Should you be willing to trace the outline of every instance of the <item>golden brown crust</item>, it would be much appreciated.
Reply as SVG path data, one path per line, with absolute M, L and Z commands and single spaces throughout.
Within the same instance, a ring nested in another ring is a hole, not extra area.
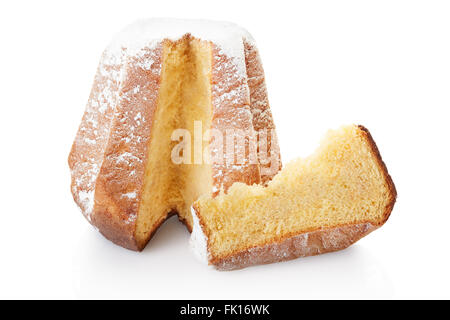
M 269 103 L 265 80 L 265 76 L 259 53 L 255 45 L 244 39 L 244 46 L 248 83 L 250 94 L 251 111 L 253 116 L 253 126 L 255 131 L 259 133 L 258 158 L 261 168 L 261 179 L 264 184 L 268 182 L 280 171 L 282 166 L 281 161 L 281 157 L 275 129 L 275 125 L 273 119 Z M 267 158 L 271 162 L 264 163 L 265 159 L 261 159 L 260 153 L 260 149 L 264 144 L 267 154 Z M 268 143 L 261 144 L 266 141 Z M 265 131 L 265 136 L 263 136 Z
M 172 42 L 166 40 L 151 48 L 142 48 L 138 55 L 127 56 L 124 48 L 125 60 L 113 65 L 109 58 L 101 61 L 98 73 L 94 82 L 90 100 L 69 157 L 69 165 L 72 170 L 72 192 L 75 200 L 87 218 L 106 238 L 119 245 L 132 250 L 142 250 L 146 243 L 138 244 L 135 237 L 136 223 L 143 185 L 143 181 L 153 119 L 157 107 L 164 45 Z M 213 59 L 211 74 L 212 80 L 212 127 L 224 132 L 228 129 L 241 129 L 245 131 L 253 132 L 253 117 L 251 109 L 259 99 L 267 99 L 263 95 L 254 97 L 251 105 L 249 93 L 264 85 L 263 80 L 255 86 L 252 82 L 247 84 L 246 78 L 239 74 L 232 58 L 227 56 L 215 45 L 211 43 Z M 238 181 L 250 184 L 261 182 L 259 163 L 238 165 L 223 163 L 213 163 L 213 183 L 216 193 L 222 189 L 227 190 L 232 183 Z M 155 224 L 150 234 L 154 234 L 170 213 Z M 182 221 L 191 232 L 192 226 L 186 221 Z M 178 41 L 183 41 L 193 36 L 188 34 Z M 86 179 L 83 174 L 93 171 Z M 107 108 L 105 112 L 98 111 L 103 107 Z M 90 125 L 94 116 L 95 126 Z M 85 200 L 89 194 L 89 204 Z M 259 64 L 257 69 L 262 70 Z
M 249 266 L 291 260 L 300 257 L 312 256 L 344 249 L 348 247 L 377 228 L 379 228 L 369 223 L 358 224 L 314 231 L 300 234 L 292 237 L 287 238 L 282 242 L 269 243 L 265 245 L 256 247 L 234 254 L 222 259 L 218 259 L 210 262 L 219 270 L 232 270 L 244 268 Z
M 254 135 L 250 104 L 249 89 L 245 78 L 237 72 L 236 67 L 231 57 L 227 57 L 220 48 L 212 43 L 211 91 L 212 103 L 212 127 L 220 131 L 224 137 L 228 129 L 232 131 L 235 139 L 244 139 L 247 146 L 250 138 Z M 257 154 L 251 155 L 245 152 L 245 163 L 236 165 L 235 159 L 230 159 L 226 157 L 227 143 L 226 139 L 221 140 L 214 140 L 210 142 L 210 149 L 213 154 L 211 155 L 214 160 L 215 155 L 213 151 L 222 149 L 224 156 L 223 161 L 213 161 L 212 165 L 213 183 L 214 187 L 213 194 L 215 195 L 219 193 L 221 189 L 226 190 L 236 181 L 242 182 L 250 185 L 255 183 L 259 184 L 261 181 L 259 163 L 250 163 L 249 160 L 252 155 L 256 160 Z
M 162 45 L 152 49 L 144 49 L 140 57 L 130 57 L 126 62 L 126 72 L 122 80 L 121 87 L 119 92 L 120 102 L 117 106 L 111 132 L 105 152 L 103 162 L 96 182 L 94 211 L 92 215 L 92 222 L 106 238 L 123 247 L 134 250 L 143 250 L 137 243 L 134 235 L 135 229 L 135 222 L 138 212 L 143 183 L 143 179 L 148 152 L 150 134 L 157 103 L 157 94 L 159 87 L 162 51 Z M 140 67 L 139 61 L 153 61 L 152 66 L 148 69 Z
M 344 249 L 384 224 L 389 217 L 396 200 L 396 190 L 393 182 L 382 159 L 375 142 L 367 129 L 362 126 L 358 126 L 363 138 L 367 142 L 371 149 L 372 153 L 384 175 L 385 182 L 388 187 L 389 193 L 389 200 L 380 221 L 365 221 L 350 225 L 342 225 L 331 228 L 311 230 L 297 234 L 289 234 L 274 240 L 269 240 L 264 244 L 242 250 L 237 250 L 224 257 L 217 257 L 210 250 L 209 241 L 207 244 L 207 249 L 209 253 L 209 263 L 219 270 L 231 270 L 243 268 L 253 265 L 270 263 L 293 259 L 299 257 L 305 257 Z M 208 240 L 210 236 L 209 230 L 204 223 L 197 207 L 193 205 L 194 211 L 198 218 L 201 228 Z

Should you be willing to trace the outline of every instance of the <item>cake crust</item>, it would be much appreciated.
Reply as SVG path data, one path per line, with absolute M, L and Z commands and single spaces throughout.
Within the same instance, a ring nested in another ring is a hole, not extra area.
M 260 264 L 266 264 L 290 260 L 302 257 L 312 256 L 344 249 L 348 247 L 371 232 L 378 228 L 370 223 L 351 225 L 309 232 L 286 238 L 280 242 L 271 243 L 261 246 L 251 248 L 243 252 L 236 253 L 222 259 L 213 260 L 212 263 L 218 270 L 228 271 L 247 267 Z
M 395 203 L 397 195 L 396 189 L 392 179 L 388 172 L 385 164 L 382 159 L 376 144 L 367 128 L 361 125 L 358 125 L 360 135 L 368 144 L 373 155 L 377 161 L 378 167 L 381 169 L 385 183 L 389 191 L 389 199 L 384 209 L 382 218 L 379 222 L 367 221 L 354 224 L 342 225 L 324 229 L 309 230 L 305 232 L 289 234 L 257 246 L 252 247 L 245 250 L 237 250 L 224 257 L 216 257 L 210 250 L 209 242 L 206 243 L 208 262 L 218 270 L 226 271 L 240 269 L 254 265 L 262 264 L 266 264 L 294 259 L 300 257 L 312 256 L 344 249 L 348 247 L 370 233 L 383 225 L 388 219 L 391 213 Z M 210 236 L 197 207 L 194 203 L 192 212 L 198 218 L 199 228 L 198 232 L 202 232 L 206 240 Z
M 259 53 L 255 45 L 248 41 L 244 40 L 244 44 L 248 84 L 250 91 L 250 103 L 253 121 L 254 130 L 260 134 L 259 141 L 266 144 L 258 144 L 258 148 L 264 145 L 267 158 L 271 161 L 268 163 L 262 163 L 260 160 L 261 179 L 263 184 L 267 184 L 282 167 L 281 157 L 274 122 L 269 103 L 267 90 L 265 80 L 265 76 Z M 266 132 L 266 137 L 261 137 L 262 132 Z M 258 155 L 262 150 L 258 149 Z

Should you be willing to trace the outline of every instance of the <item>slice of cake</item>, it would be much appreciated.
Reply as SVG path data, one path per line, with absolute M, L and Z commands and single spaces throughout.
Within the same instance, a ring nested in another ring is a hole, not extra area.
M 102 56 L 88 103 L 69 157 L 72 180 L 71 188 L 74 199 L 87 219 L 107 238 L 124 247 L 135 250 L 142 250 L 160 224 L 171 214 L 176 214 L 192 230 L 191 204 L 202 194 L 215 195 L 238 181 L 248 184 L 267 183 L 279 170 L 281 165 L 272 117 L 267 98 L 264 74 L 254 40 L 245 30 L 231 23 L 191 20 L 151 19 L 134 23 L 115 37 Z M 247 148 L 254 139 L 264 142 L 253 148 Z M 224 153 L 234 148 L 235 140 L 237 152 Z M 266 150 L 265 156 L 261 158 L 261 148 Z
M 316 152 L 308 158 L 294 161 L 281 170 L 266 187 L 256 185 L 250 186 L 237 182 L 231 187 L 226 195 L 222 194 L 213 199 L 206 196 L 200 198 L 193 206 L 194 228 L 191 238 L 191 246 L 203 260 L 219 269 L 226 270 L 236 269 L 258 264 L 268 263 L 339 250 L 347 247 L 385 223 L 389 216 L 396 200 L 396 190 L 372 138 L 368 130 L 361 126 L 348 126 L 335 131 L 330 131 Z

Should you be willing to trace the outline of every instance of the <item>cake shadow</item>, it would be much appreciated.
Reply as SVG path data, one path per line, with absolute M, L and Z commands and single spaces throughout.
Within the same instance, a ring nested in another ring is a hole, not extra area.
M 257 292 L 261 291 L 261 296 L 254 296 L 255 299 L 322 299 L 350 299 L 391 297 L 395 296 L 395 286 L 382 261 L 375 255 L 362 246 L 356 244 L 346 249 L 334 252 L 313 256 L 299 258 L 278 263 L 264 264 L 229 272 L 219 272 L 230 282 L 240 279 L 245 279 L 246 286 L 252 286 Z M 271 283 L 272 288 L 275 293 L 268 294 L 264 289 L 267 283 Z M 245 291 L 240 295 L 236 296 L 236 299 L 243 299 L 247 298 Z M 211 274 L 211 282 L 216 277 Z M 259 281 L 264 278 L 263 282 Z
M 177 213 L 170 213 L 166 219 L 162 223 L 152 236 L 146 247 L 142 250 L 141 254 L 151 254 L 151 251 L 173 245 L 179 245 L 181 241 L 188 242 L 189 240 L 190 234 L 186 226 L 183 222 L 179 220 Z
M 317 256 L 301 258 L 283 262 L 256 266 L 228 272 L 220 272 L 198 262 L 188 248 L 189 234 L 184 225 L 178 221 L 177 216 L 172 216 L 162 224 L 146 248 L 141 252 L 131 251 L 115 245 L 90 228 L 82 234 L 74 251 L 73 262 L 73 286 L 75 295 L 81 298 L 177 298 L 181 299 L 186 297 L 202 299 L 214 297 L 226 299 L 232 296 L 237 299 L 259 298 L 263 299 L 304 298 L 326 297 L 331 298 L 376 298 L 395 295 L 395 287 L 380 258 L 362 245 L 355 245 L 344 250 Z M 220 292 L 216 292 L 211 296 L 211 288 L 221 287 Z M 268 285 L 273 289 L 269 293 L 266 289 Z

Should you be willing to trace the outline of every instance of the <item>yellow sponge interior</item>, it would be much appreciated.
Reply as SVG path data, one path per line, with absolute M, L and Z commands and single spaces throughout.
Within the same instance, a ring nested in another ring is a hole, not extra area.
M 221 195 L 215 198 L 201 197 L 195 204 L 208 239 L 208 246 L 215 258 L 222 258 L 234 253 L 253 247 L 285 239 L 298 234 L 323 228 L 330 228 L 350 224 L 366 222 L 381 224 L 387 219 L 385 215 L 387 207 L 395 196 L 389 177 L 368 132 L 360 126 L 348 126 L 335 131 L 330 131 L 316 152 L 308 158 L 294 161 L 289 164 L 265 187 L 256 185 L 250 186 L 236 182 L 229 190 L 227 195 Z
M 210 73 L 211 65 L 211 46 L 209 42 L 198 40 L 187 35 L 176 42 L 164 41 L 161 80 L 157 108 L 155 112 L 148 152 L 148 161 L 146 165 L 143 189 L 137 218 L 135 235 L 140 248 L 144 247 L 155 228 L 165 220 L 169 213 L 176 212 L 190 229 L 192 225 L 192 217 L 190 211 L 191 203 L 202 194 L 210 194 L 212 188 L 211 167 L 205 164 L 175 164 L 171 158 L 171 151 L 179 141 L 172 141 L 171 136 L 175 129 L 187 129 L 193 138 L 194 121 L 200 121 L 204 131 L 210 127 L 212 114 L 211 107 Z M 191 163 L 195 153 L 191 152 Z

